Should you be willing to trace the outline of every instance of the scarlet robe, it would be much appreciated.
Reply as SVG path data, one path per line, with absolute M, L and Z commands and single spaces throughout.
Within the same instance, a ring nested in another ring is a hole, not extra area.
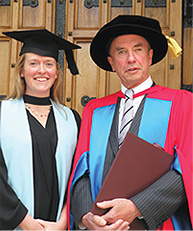
M 144 107 L 140 124 L 138 136 L 151 143 L 157 143 L 163 147 L 166 152 L 176 156 L 176 160 L 173 167 L 182 174 L 183 181 L 189 207 L 187 212 L 189 213 L 192 222 L 193 224 L 192 211 L 192 193 L 193 189 L 192 182 L 193 176 L 192 139 L 192 133 L 193 129 L 192 120 L 193 117 L 192 112 L 193 98 L 191 93 L 183 90 L 176 90 L 156 85 L 155 86 L 133 96 L 136 97 L 147 94 L 146 101 Z M 92 196 L 94 200 L 101 186 L 104 162 L 109 134 L 118 97 L 124 97 L 121 91 L 103 98 L 90 101 L 83 111 L 82 123 L 81 127 L 80 136 L 74 161 L 74 166 L 70 180 L 68 189 L 68 212 L 69 214 L 70 191 L 77 180 L 88 170 L 90 174 Z M 179 219 L 179 217 L 173 216 L 164 222 L 160 229 L 179 229 L 180 222 L 184 222 Z M 70 215 L 68 220 L 70 223 Z

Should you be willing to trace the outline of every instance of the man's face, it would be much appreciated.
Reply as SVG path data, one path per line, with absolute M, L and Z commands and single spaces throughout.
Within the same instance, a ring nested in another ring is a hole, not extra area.
M 133 88 L 137 86 L 147 79 L 148 75 L 149 67 L 152 63 L 153 50 L 150 48 L 149 44 L 146 39 L 138 35 L 129 34 L 127 35 L 123 35 L 118 37 L 113 40 L 110 47 L 108 60 L 112 68 L 112 70 L 116 72 L 120 79 L 123 85 L 127 88 Z

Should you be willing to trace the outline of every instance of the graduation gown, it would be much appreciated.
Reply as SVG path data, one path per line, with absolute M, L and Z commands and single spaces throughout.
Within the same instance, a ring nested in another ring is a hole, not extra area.
M 173 168 L 180 172 L 182 176 L 189 206 L 187 213 L 190 215 L 192 223 L 192 182 L 191 184 L 193 174 L 192 169 L 192 110 L 191 106 L 193 101 L 191 92 L 170 89 L 156 85 L 153 87 L 135 95 L 134 97 L 147 94 L 146 100 L 144 106 L 139 127 L 138 136 L 153 144 L 153 143 L 157 143 L 165 149 L 169 153 L 176 156 L 176 160 L 173 166 Z M 85 172 L 89 172 L 93 202 L 100 189 L 102 180 L 104 163 L 105 159 L 107 145 L 114 114 L 118 96 L 119 97 L 124 97 L 121 91 L 103 98 L 91 101 L 83 112 L 82 125 L 80 133 L 80 137 L 75 158 L 73 173 L 72 173 L 70 181 L 68 196 L 70 202 L 70 191 L 79 178 L 83 176 Z M 180 229 L 180 223 L 187 222 L 178 216 L 167 219 L 161 227 L 161 229 Z M 73 217 L 69 216 L 69 223 L 72 218 Z M 68 212 L 70 207 L 68 201 Z
M 14 116 L 14 109 L 23 108 L 17 116 L 25 118 L 22 124 L 23 127 L 27 126 L 28 133 L 26 134 L 22 131 L 19 143 L 15 142 L 13 137 L 17 135 L 16 126 L 7 129 L 14 135 L 11 135 L 6 131 L 5 137 L 12 137 L 9 145 L 11 150 L 5 148 L 6 142 L 5 138 L 1 139 L 0 162 L 1 173 L 0 182 L 0 194 L 1 198 L 0 215 L 0 225 L 1 229 L 14 229 L 22 221 L 28 211 L 34 218 L 38 218 L 50 221 L 57 221 L 59 218 L 61 210 L 63 206 L 65 192 L 72 159 L 76 143 L 77 135 L 77 128 L 74 116 L 70 110 L 66 108 L 64 108 L 67 113 L 68 120 L 65 113 L 52 101 L 52 108 L 48 117 L 46 128 L 43 128 L 41 124 L 27 111 L 25 109 L 22 98 L 11 103 L 9 105 L 15 104 L 11 109 Z M 3 122 L 5 121 L 7 109 L 6 108 L 7 101 L 1 103 L 1 137 L 3 137 L 5 131 Z M 21 145 L 21 149 L 29 151 L 25 153 L 28 157 L 19 156 L 17 152 L 13 154 L 18 155 L 18 159 L 6 157 L 14 150 L 12 148 L 17 149 L 17 145 Z M 66 140 L 68 143 L 65 151 L 65 146 L 61 145 L 61 141 L 65 142 L 63 137 L 67 136 L 68 134 L 70 138 Z M 22 140 L 23 136 L 27 136 L 32 144 L 28 145 L 25 140 Z M 66 124 L 60 126 L 59 132 L 57 128 L 60 123 Z M 11 171 L 15 172 L 16 178 L 12 175 Z M 17 163 L 21 167 L 18 171 Z M 32 171 L 30 175 L 26 172 Z M 18 175 L 22 173 L 27 176 Z M 22 190 L 18 189 L 21 185 Z M 28 169 L 23 166 L 27 165 Z M 20 170 L 22 167 L 25 171 Z M 31 150 L 27 149 L 31 146 Z M 27 183 L 31 181 L 31 185 Z M 67 123 L 69 123 L 69 129 Z

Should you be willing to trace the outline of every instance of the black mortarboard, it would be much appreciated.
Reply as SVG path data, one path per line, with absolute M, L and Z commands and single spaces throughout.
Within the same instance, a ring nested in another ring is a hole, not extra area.
M 48 56 L 53 57 L 57 62 L 58 60 L 58 51 L 60 50 L 64 50 L 66 55 L 66 58 L 68 63 L 68 67 L 73 75 L 74 75 L 78 74 L 78 70 L 75 62 L 74 59 L 72 50 L 75 49 L 80 49 L 81 47 L 70 42 L 56 35 L 45 29 L 42 29 L 38 30 L 33 30 L 19 31 L 3 32 L 3 34 L 7 35 L 7 36 L 15 39 L 23 43 L 23 45 L 21 49 L 20 55 L 30 52 L 43 56 Z

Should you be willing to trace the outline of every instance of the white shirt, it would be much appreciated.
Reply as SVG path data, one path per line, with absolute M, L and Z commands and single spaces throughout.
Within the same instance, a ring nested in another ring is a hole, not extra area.
M 146 80 L 136 87 L 132 89 L 134 92 L 134 94 L 136 94 L 145 90 L 151 87 L 153 83 L 153 82 L 150 76 L 146 79 Z M 134 115 L 135 117 L 136 111 L 137 111 L 140 104 L 144 96 L 143 95 L 133 99 Z M 124 103 L 125 99 L 122 98 L 120 102 L 119 115 L 119 130 L 117 131 L 120 131 L 121 119 L 123 115 Z M 123 85 L 121 85 L 121 91 L 122 91 L 124 95 L 126 93 L 124 92 L 128 89 Z

